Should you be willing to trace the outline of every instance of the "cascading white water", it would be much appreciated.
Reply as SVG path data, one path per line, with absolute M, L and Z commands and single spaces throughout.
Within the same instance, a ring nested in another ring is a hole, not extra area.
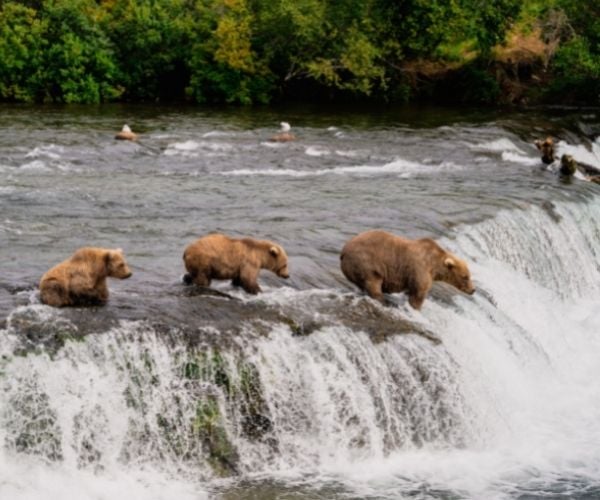
M 221 332 L 203 332 L 214 341 L 191 346 L 167 337 L 144 323 L 124 323 L 108 332 L 68 342 L 55 354 L 41 353 L 15 357 L 13 324 L 23 311 L 15 309 L 1 338 L 0 391 L 0 498 L 119 498 L 119 492 L 128 489 L 131 498 L 202 498 L 202 490 L 217 487 L 212 479 L 236 460 L 235 472 L 247 477 L 301 481 L 304 476 L 310 485 L 337 484 L 354 497 L 398 498 L 404 491 L 427 499 L 431 491 L 446 491 L 467 498 L 507 498 L 522 491 L 600 486 L 600 335 L 600 253 L 600 208 L 595 198 L 587 203 L 557 203 L 551 216 L 542 208 L 501 212 L 494 219 L 459 229 L 444 244 L 469 260 L 479 293 L 470 298 L 455 294 L 450 302 L 429 299 L 420 314 L 403 305 L 384 309 L 385 314 L 409 318 L 437 334 L 443 342 L 439 346 L 418 335 L 393 335 L 377 343 L 365 332 L 340 325 L 324 326 L 305 336 L 293 336 L 290 327 L 281 324 L 269 327 L 268 336 L 251 330 L 217 352 L 214 345 Z M 323 292 L 270 290 L 259 300 L 275 304 L 297 303 Z M 263 421 L 261 432 L 247 433 L 244 423 L 260 414 Z M 51 322 L 45 306 L 34 305 L 23 308 Z M 212 454 L 226 455 L 216 467 Z

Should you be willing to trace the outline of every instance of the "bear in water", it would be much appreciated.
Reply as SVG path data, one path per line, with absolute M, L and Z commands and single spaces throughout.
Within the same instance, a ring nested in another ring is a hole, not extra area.
M 107 276 L 122 279 L 129 278 L 132 274 L 126 262 L 121 249 L 111 249 L 86 247 L 78 250 L 68 259 L 57 265 L 44 274 L 39 284 L 41 301 L 45 304 L 56 307 L 71 306 L 104 305 L 108 299 L 109 295 L 106 280 Z
M 270 241 L 250 238 L 236 239 L 220 234 L 210 234 L 199 239 L 187 247 L 184 252 L 183 258 L 187 273 L 184 277 L 184 282 L 188 284 L 194 283 L 200 286 L 209 287 L 212 279 L 223 280 L 232 280 L 233 286 L 241 286 L 247 293 L 256 294 L 261 291 L 257 281 L 258 276 L 261 269 L 268 269 L 280 277 L 289 279 L 288 262 L 288 257 L 283 247 Z
M 374 230 L 359 234 L 348 241 L 341 252 L 341 268 L 346 278 L 380 302 L 384 302 L 384 293 L 395 293 L 406 291 L 409 299 L 409 304 L 415 309 L 420 309 L 434 281 L 443 281 L 468 294 L 473 294 L 475 290 L 467 264 L 462 260 L 442 248 L 431 239 L 408 240 L 380 230 Z
M 542 154 L 541 158 L 543 163 L 549 165 L 553 163 L 556 159 L 553 139 L 551 137 L 547 137 L 544 141 L 538 140 L 535 141 L 535 144 Z

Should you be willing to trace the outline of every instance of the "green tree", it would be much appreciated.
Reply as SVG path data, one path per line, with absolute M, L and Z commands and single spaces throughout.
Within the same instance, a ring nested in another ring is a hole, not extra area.
M 202 9 L 198 9 L 196 13 L 200 21 L 197 26 L 190 64 L 191 77 L 188 92 L 199 102 L 212 102 L 216 101 L 241 104 L 262 103 L 269 101 L 273 88 L 273 75 L 254 49 L 253 38 L 253 28 L 256 24 L 255 16 L 247 0 L 213 0 L 205 2 Z
M 30 87 L 34 88 L 37 99 L 49 99 L 56 102 L 77 103 L 96 103 L 116 98 L 121 94 L 115 85 L 116 67 L 112 45 L 98 25 L 97 19 L 102 13 L 94 0 L 45 0 L 42 9 L 38 14 L 41 24 L 40 34 L 44 49 L 37 72 L 29 79 Z
M 189 14 L 193 9 L 187 0 L 118 0 L 104 3 L 105 15 L 101 23 L 113 44 L 119 69 L 119 80 L 123 88 L 123 98 L 127 100 L 138 100 L 179 99 L 184 98 L 184 90 L 189 79 L 189 70 L 186 62 L 190 55 L 190 38 L 193 28 L 192 19 Z
M 36 99 L 35 90 L 31 84 L 38 70 L 41 61 L 43 50 L 43 41 L 41 37 L 42 24 L 36 17 L 36 11 L 14 2 L 5 2 L 0 9 L 0 97 L 5 100 L 24 101 L 28 102 Z

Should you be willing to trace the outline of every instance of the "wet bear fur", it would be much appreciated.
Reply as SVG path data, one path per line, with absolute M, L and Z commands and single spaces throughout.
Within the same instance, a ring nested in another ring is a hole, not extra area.
M 553 163 L 556 158 L 553 139 L 551 137 L 547 137 L 544 141 L 538 140 L 535 141 L 535 145 L 541 153 L 541 158 L 543 163 L 548 165 Z
M 121 249 L 111 249 L 87 247 L 78 250 L 68 259 L 57 265 L 44 274 L 39 284 L 41 301 L 45 304 L 56 307 L 73 306 L 103 305 L 107 302 L 109 295 L 106 279 L 112 277 L 123 279 L 129 278 L 132 274 L 126 262 Z
M 384 302 L 384 293 L 398 293 L 406 290 L 411 307 L 420 309 L 434 281 L 443 281 L 466 293 L 471 294 L 475 291 L 467 264 L 462 260 L 442 248 L 434 241 L 428 238 L 416 240 L 402 238 L 381 230 L 375 230 L 362 233 L 348 241 L 341 252 L 341 270 L 348 279 L 375 299 Z
M 289 278 L 287 254 L 282 246 L 267 240 L 259 240 L 251 238 L 234 239 L 222 234 L 210 234 L 199 239 L 187 247 L 184 252 L 183 259 L 187 273 L 184 277 L 184 283 L 208 287 L 213 279 L 220 280 L 232 280 L 233 286 L 241 286 L 247 293 L 256 294 L 261 291 L 257 281 L 260 270 L 266 269 L 283 278 Z

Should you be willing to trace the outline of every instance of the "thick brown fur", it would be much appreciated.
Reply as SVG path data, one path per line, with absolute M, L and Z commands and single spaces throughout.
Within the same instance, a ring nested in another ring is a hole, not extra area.
M 45 304 L 56 307 L 72 306 L 103 305 L 108 300 L 109 294 L 105 278 L 110 277 L 126 279 L 132 274 L 125 260 L 122 250 L 118 249 L 114 250 L 102 248 L 85 247 L 78 250 L 68 259 L 57 265 L 44 274 L 39 284 L 41 301 Z
M 541 158 L 543 163 L 548 164 L 552 164 L 556 159 L 553 140 L 551 137 L 547 137 L 544 141 L 538 140 L 535 141 L 535 144 L 542 154 Z
M 213 279 L 222 280 L 232 280 L 233 286 L 241 286 L 247 293 L 256 294 L 261 290 L 257 280 L 259 273 L 261 269 L 268 269 L 280 277 L 289 278 L 288 263 L 288 257 L 283 247 L 270 241 L 249 238 L 237 239 L 231 238 L 222 234 L 210 234 L 199 239 L 187 247 L 184 252 L 183 258 L 188 274 L 184 277 L 184 281 L 189 284 L 194 283 L 200 286 L 208 287 Z
M 398 293 L 406 290 L 411 307 L 420 309 L 434 281 L 443 281 L 468 294 L 473 294 L 475 289 L 471 281 L 469 269 L 465 262 L 439 246 L 435 241 L 428 239 L 411 240 L 402 238 L 381 230 L 374 230 L 359 234 L 347 242 L 341 253 L 341 270 L 347 278 L 374 299 L 384 302 L 384 293 Z

